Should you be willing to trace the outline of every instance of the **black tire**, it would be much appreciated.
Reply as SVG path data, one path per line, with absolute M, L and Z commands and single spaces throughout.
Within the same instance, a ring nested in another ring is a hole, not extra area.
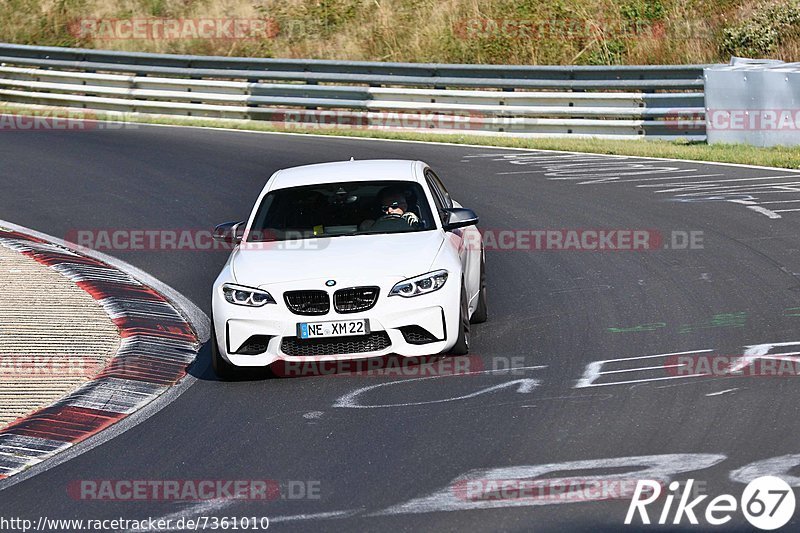
M 486 322 L 488 318 L 487 293 L 486 282 L 486 277 L 485 256 L 482 250 L 480 266 L 480 285 L 476 307 L 470 319 L 471 324 L 476 324 Z
M 470 324 L 468 310 L 468 303 L 465 289 L 462 282 L 460 313 L 459 324 L 460 324 L 458 336 L 456 342 L 449 352 L 452 355 L 465 355 L 469 353 L 470 331 Z
M 212 332 L 211 343 L 211 359 L 214 372 L 220 380 L 232 380 L 240 375 L 239 369 L 234 365 L 223 359 L 218 350 L 217 341 L 215 332 Z

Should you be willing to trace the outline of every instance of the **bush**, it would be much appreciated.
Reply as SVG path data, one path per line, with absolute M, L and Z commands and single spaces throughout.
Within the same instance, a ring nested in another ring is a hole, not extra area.
M 756 11 L 749 19 L 732 26 L 724 28 L 721 43 L 721 53 L 730 55 L 750 57 L 763 56 L 773 54 L 784 40 L 797 32 L 800 27 L 800 2 L 796 0 L 791 0 L 781 3 L 763 2 L 756 7 Z

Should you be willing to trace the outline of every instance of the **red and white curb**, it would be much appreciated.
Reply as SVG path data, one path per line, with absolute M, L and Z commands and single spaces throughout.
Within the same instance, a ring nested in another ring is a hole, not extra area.
M 0 430 L 0 479 L 14 475 L 90 437 L 138 410 L 184 378 L 188 365 L 195 359 L 202 340 L 188 319 L 163 295 L 122 270 L 100 260 L 20 231 L 0 229 L 0 245 L 15 250 L 56 271 L 68 278 L 98 301 L 118 328 L 122 341 L 117 352 L 99 374 L 57 402 L 16 421 Z

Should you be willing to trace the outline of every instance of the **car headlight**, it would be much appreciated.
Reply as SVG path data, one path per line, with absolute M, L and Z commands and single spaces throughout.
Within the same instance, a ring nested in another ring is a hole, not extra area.
M 425 274 L 399 282 L 390 291 L 389 296 L 393 296 L 412 297 L 433 292 L 441 288 L 445 283 L 448 277 L 448 273 L 445 269 Z
M 256 307 L 260 307 L 269 304 L 275 304 L 276 302 L 269 292 L 254 288 L 233 284 L 226 283 L 221 287 L 225 298 L 228 302 L 237 305 Z

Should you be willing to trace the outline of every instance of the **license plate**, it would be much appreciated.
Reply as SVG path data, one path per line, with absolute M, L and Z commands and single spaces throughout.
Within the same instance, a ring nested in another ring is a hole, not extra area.
M 297 336 L 302 339 L 345 336 L 366 335 L 370 333 L 368 318 L 357 320 L 333 321 L 324 322 L 297 323 Z

